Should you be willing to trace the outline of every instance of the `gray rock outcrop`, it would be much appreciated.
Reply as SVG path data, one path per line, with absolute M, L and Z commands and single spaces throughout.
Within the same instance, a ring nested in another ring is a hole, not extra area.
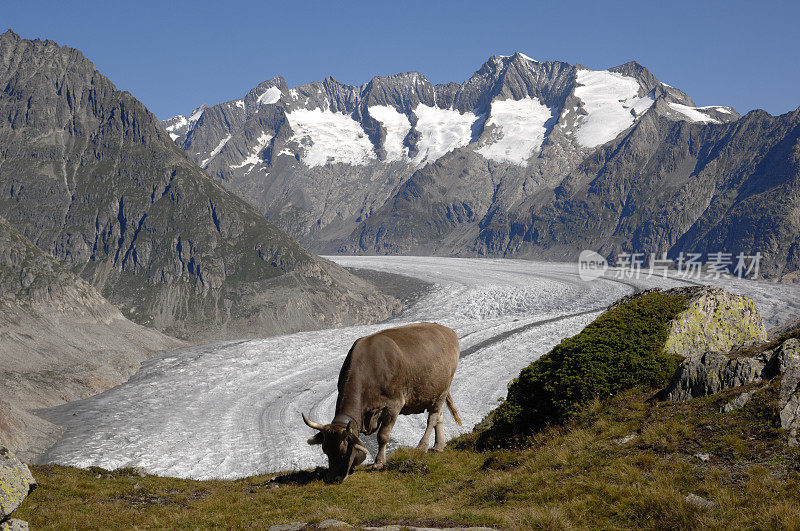
M 775 355 L 777 370 L 781 374 L 779 403 L 781 427 L 789 432 L 789 445 L 798 446 L 798 431 L 800 424 L 800 341 L 793 338 L 785 341 L 780 347 Z
M 0 529 L 6 524 L 12 529 L 22 529 L 24 523 L 18 520 L 14 522 L 9 522 L 9 518 L 13 511 L 20 506 L 29 493 L 35 489 L 37 484 L 26 465 L 21 462 L 4 446 L 0 443 Z
M 687 358 L 680 365 L 668 387 L 663 390 L 661 396 L 667 400 L 680 402 L 751 384 L 777 379 L 779 386 L 778 411 L 781 427 L 788 432 L 788 442 L 790 446 L 797 446 L 800 442 L 798 435 L 800 428 L 800 341 L 796 338 L 787 338 L 773 348 L 764 350 L 754 355 L 739 355 L 736 351 L 726 354 L 715 352 L 708 352 Z M 726 413 L 742 408 L 757 393 L 758 389 L 751 389 L 742 393 L 722 407 L 722 411 Z
M 783 375 L 781 381 L 781 387 L 786 388 L 795 386 L 800 380 L 800 342 L 795 338 L 789 338 L 780 345 L 772 356 L 771 370 L 776 373 Z
M 723 406 L 722 411 L 724 413 L 728 413 L 740 409 L 749 402 L 749 401 L 755 393 L 755 390 L 751 390 L 743 393 Z
M 707 352 L 691 356 L 682 362 L 669 385 L 663 392 L 662 396 L 668 401 L 683 401 L 758 382 L 776 377 L 780 378 L 780 405 L 782 409 L 787 403 L 800 382 L 800 342 L 794 338 L 788 338 L 774 349 L 766 349 L 752 356 L 740 356 L 736 353 Z M 740 407 L 748 400 L 741 396 L 730 404 Z M 743 402 L 738 404 L 740 398 Z
M 676 372 L 670 384 L 664 392 L 664 396 L 667 400 L 680 402 L 719 392 L 725 389 L 729 389 L 761 381 L 764 369 L 766 364 L 764 360 L 752 358 L 731 358 L 725 354 L 717 352 L 708 352 L 693 356 L 683 361 Z

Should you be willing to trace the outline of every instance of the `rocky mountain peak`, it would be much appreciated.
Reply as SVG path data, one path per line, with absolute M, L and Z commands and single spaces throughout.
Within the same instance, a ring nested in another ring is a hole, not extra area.
M 789 187 L 794 170 L 785 159 L 792 143 L 790 118 L 755 115 L 744 122 L 734 108 L 723 106 L 696 106 L 687 94 L 663 82 L 636 60 L 603 71 L 558 61 L 536 62 L 521 54 L 491 56 L 467 81 L 433 85 L 417 71 L 374 78 L 364 85 L 350 86 L 332 79 L 288 89 L 274 104 L 260 106 L 239 120 L 229 111 L 232 101 L 211 107 L 187 141 L 175 140 L 209 173 L 307 245 L 328 252 L 429 253 L 544 257 L 570 261 L 580 249 L 595 249 L 608 257 L 635 250 L 663 253 L 694 250 L 713 251 L 705 236 L 714 232 L 718 249 L 733 248 L 733 221 L 722 223 L 732 208 L 742 220 L 752 218 L 736 200 L 755 202 Z M 776 264 L 797 263 L 798 258 L 777 249 L 756 231 L 735 247 L 770 248 Z M 763 160 L 763 166 L 742 168 L 744 159 Z M 738 195 L 739 186 L 746 186 L 747 194 Z M 770 274 L 782 274 L 782 264 Z
M 9 27 L 4 33 L 0 34 L 0 39 L 4 39 L 19 40 L 22 38 L 11 29 Z
M 353 165 L 403 161 L 415 169 L 457 148 L 469 148 L 491 160 L 525 165 L 534 153 L 540 151 L 557 124 L 560 128 L 557 143 L 570 150 L 593 149 L 614 139 L 651 108 L 671 119 L 721 123 L 739 117 L 732 109 L 718 107 L 696 108 L 686 94 L 662 83 L 635 60 L 602 72 L 557 61 L 539 62 L 517 51 L 512 55 L 493 55 L 466 82 L 433 85 L 418 71 L 377 77 L 360 86 L 345 85 L 331 76 L 320 82 L 310 83 L 289 89 L 282 78 L 267 81 L 250 91 L 244 99 L 220 104 L 201 121 L 179 116 L 162 123 L 174 139 L 196 161 L 229 182 L 236 172 L 251 174 L 255 163 L 268 173 L 280 156 L 290 157 L 309 167 L 341 163 Z M 254 95 L 258 103 L 277 106 L 273 110 L 252 103 Z M 512 145 L 524 146 L 511 156 Z M 665 100 L 668 105 L 653 106 L 657 100 Z M 504 138 L 503 145 L 487 148 Z M 525 139 L 512 138 L 517 134 L 528 135 Z M 509 120 L 524 127 L 511 126 Z

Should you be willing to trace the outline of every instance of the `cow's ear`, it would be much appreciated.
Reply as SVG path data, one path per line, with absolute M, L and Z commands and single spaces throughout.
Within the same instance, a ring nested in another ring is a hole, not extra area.
M 308 445 L 318 445 L 323 443 L 324 439 L 324 433 L 320 431 L 316 434 L 307 440 Z

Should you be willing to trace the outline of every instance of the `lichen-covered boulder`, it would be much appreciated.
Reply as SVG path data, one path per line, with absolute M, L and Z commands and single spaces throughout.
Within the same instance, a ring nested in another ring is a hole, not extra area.
M 4 446 L 0 444 L 0 521 L 5 520 L 22 502 L 29 493 L 35 488 L 37 484 L 26 465 L 21 462 Z
M 701 288 L 685 288 L 669 291 L 675 293 L 685 293 L 687 297 L 687 308 L 670 323 L 670 331 L 664 346 L 664 352 L 688 357 L 711 351 L 728 352 L 735 346 L 766 341 L 767 334 L 762 319 L 754 302 L 746 297 L 730 293 L 715 287 L 706 286 Z
M 0 531 L 28 531 L 30 528 L 28 522 L 18 519 L 12 518 L 2 522 L 0 522 Z

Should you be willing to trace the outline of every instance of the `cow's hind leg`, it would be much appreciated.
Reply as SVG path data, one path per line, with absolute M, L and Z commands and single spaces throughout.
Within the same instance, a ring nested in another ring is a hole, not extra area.
M 386 459 L 385 449 L 395 422 L 400 411 L 391 411 L 387 409 L 382 413 L 381 425 L 378 431 L 377 436 L 379 447 L 373 466 L 374 469 L 380 469 L 384 466 Z
M 429 446 L 429 441 L 431 433 L 436 429 L 437 430 L 436 437 L 436 444 L 438 445 L 440 441 L 439 428 L 437 428 L 443 421 L 443 416 L 440 404 L 438 408 L 432 408 L 429 412 L 426 429 L 416 448 L 419 451 L 427 451 Z
M 441 410 L 438 415 L 438 420 L 435 425 L 435 443 L 431 451 L 438 452 L 443 452 L 446 444 L 443 427 L 443 418 L 444 416 Z

